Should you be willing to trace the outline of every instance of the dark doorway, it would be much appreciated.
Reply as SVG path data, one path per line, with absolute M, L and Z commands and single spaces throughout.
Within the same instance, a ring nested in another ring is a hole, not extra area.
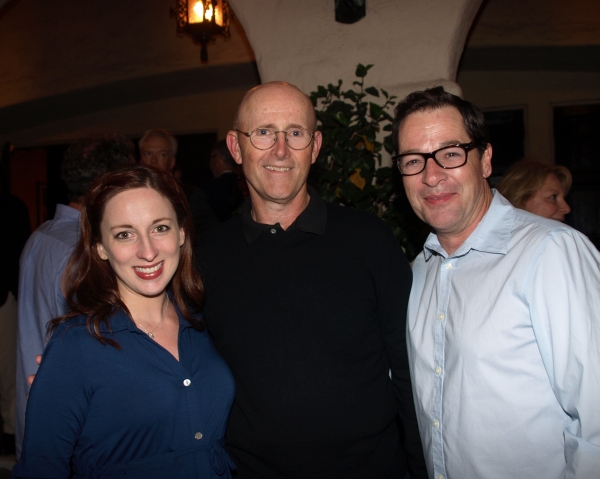
M 556 163 L 568 167 L 573 176 L 573 185 L 568 197 L 568 201 L 572 209 L 571 213 L 567 215 L 566 222 L 589 237 L 596 247 L 600 249 L 600 151 L 598 147 L 598 132 L 600 132 L 600 104 L 554 107 L 554 135 Z

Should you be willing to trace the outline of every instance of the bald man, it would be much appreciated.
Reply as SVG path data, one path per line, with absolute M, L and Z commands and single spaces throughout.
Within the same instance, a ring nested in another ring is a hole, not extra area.
M 237 111 L 233 129 L 227 135 L 227 146 L 246 177 L 250 195 L 239 215 L 209 232 L 196 248 L 205 286 L 206 300 L 204 318 L 217 347 L 233 371 L 237 390 L 226 436 L 228 450 L 237 465 L 239 479 L 254 478 L 403 479 L 410 470 L 410 477 L 427 477 L 415 416 L 405 340 L 406 310 L 412 279 L 410 268 L 388 225 L 373 215 L 324 202 L 306 183 L 310 167 L 316 160 L 322 141 L 311 102 L 299 89 L 282 81 L 260 85 L 246 93 Z
M 140 164 L 157 168 L 172 175 L 176 164 L 176 158 L 178 147 L 178 140 L 169 132 L 161 128 L 147 130 L 143 135 L 138 144 L 140 152 Z M 179 184 L 183 190 L 190 205 L 194 228 L 195 237 L 202 234 L 215 225 L 218 224 L 218 220 L 208 202 L 205 192 L 197 186 L 191 185 L 178 180 Z

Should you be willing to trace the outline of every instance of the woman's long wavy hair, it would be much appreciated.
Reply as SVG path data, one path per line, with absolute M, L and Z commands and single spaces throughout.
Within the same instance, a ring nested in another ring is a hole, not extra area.
M 179 265 L 167 288 L 172 293 L 173 301 L 179 308 L 185 319 L 198 329 L 202 330 L 205 325 L 194 315 L 200 310 L 203 299 L 203 285 L 199 275 L 194 268 L 192 240 L 193 228 L 189 205 L 182 189 L 171 175 L 151 167 L 136 165 L 103 174 L 95 180 L 86 195 L 81 213 L 81 231 L 78 243 L 67 264 L 62 280 L 62 286 L 70 312 L 64 316 L 54 319 L 49 323 L 48 332 L 52 333 L 59 324 L 79 315 L 87 316 L 86 324 L 89 333 L 102 344 L 109 344 L 120 349 L 117 342 L 101 333 L 100 327 L 103 322 L 110 333 L 111 329 L 109 318 L 115 310 L 121 309 L 131 317 L 130 312 L 120 297 L 117 278 L 108 261 L 101 259 L 97 251 L 97 244 L 102 241 L 101 224 L 107 203 L 119 193 L 138 188 L 149 188 L 155 190 L 170 203 L 175 212 L 178 224 L 185 234 L 185 243 L 181 246 Z

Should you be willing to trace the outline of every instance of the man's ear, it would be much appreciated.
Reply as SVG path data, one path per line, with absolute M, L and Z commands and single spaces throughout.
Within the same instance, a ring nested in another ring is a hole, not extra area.
M 488 178 L 492 173 L 492 161 L 491 163 L 492 155 L 492 147 L 490 143 L 488 143 L 486 149 L 481 157 L 482 169 L 484 178 Z
M 314 143 L 312 153 L 311 164 L 314 164 L 318 156 L 322 143 L 322 135 L 321 131 L 316 130 L 314 134 L 313 143 Z
M 96 245 L 96 249 L 99 256 L 102 260 L 107 260 L 108 258 L 108 257 L 102 244 L 101 243 L 97 243 Z
M 242 164 L 242 160 L 239 142 L 238 132 L 232 130 L 228 132 L 226 139 L 226 143 L 231 154 L 235 162 L 240 165 Z

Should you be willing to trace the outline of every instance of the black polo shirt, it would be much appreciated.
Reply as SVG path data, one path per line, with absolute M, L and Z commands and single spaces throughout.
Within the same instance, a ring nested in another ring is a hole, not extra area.
M 405 340 L 406 311 L 412 276 L 406 258 L 388 226 L 375 216 L 354 209 L 326 203 L 310 190 L 311 199 L 307 207 L 286 231 L 279 225 L 261 225 L 252 219 L 250 202 L 244 205 L 241 214 L 208 233 L 197 247 L 197 259 L 205 285 L 206 299 L 204 318 L 218 350 L 229 364 L 236 382 L 236 397 L 229 422 L 226 439 L 229 451 L 237 465 L 239 478 L 403 478 L 405 472 L 396 419 L 398 412 L 402 421 L 405 450 L 411 463 L 425 472 L 414 411 Z M 391 368 L 394 382 L 388 377 Z

